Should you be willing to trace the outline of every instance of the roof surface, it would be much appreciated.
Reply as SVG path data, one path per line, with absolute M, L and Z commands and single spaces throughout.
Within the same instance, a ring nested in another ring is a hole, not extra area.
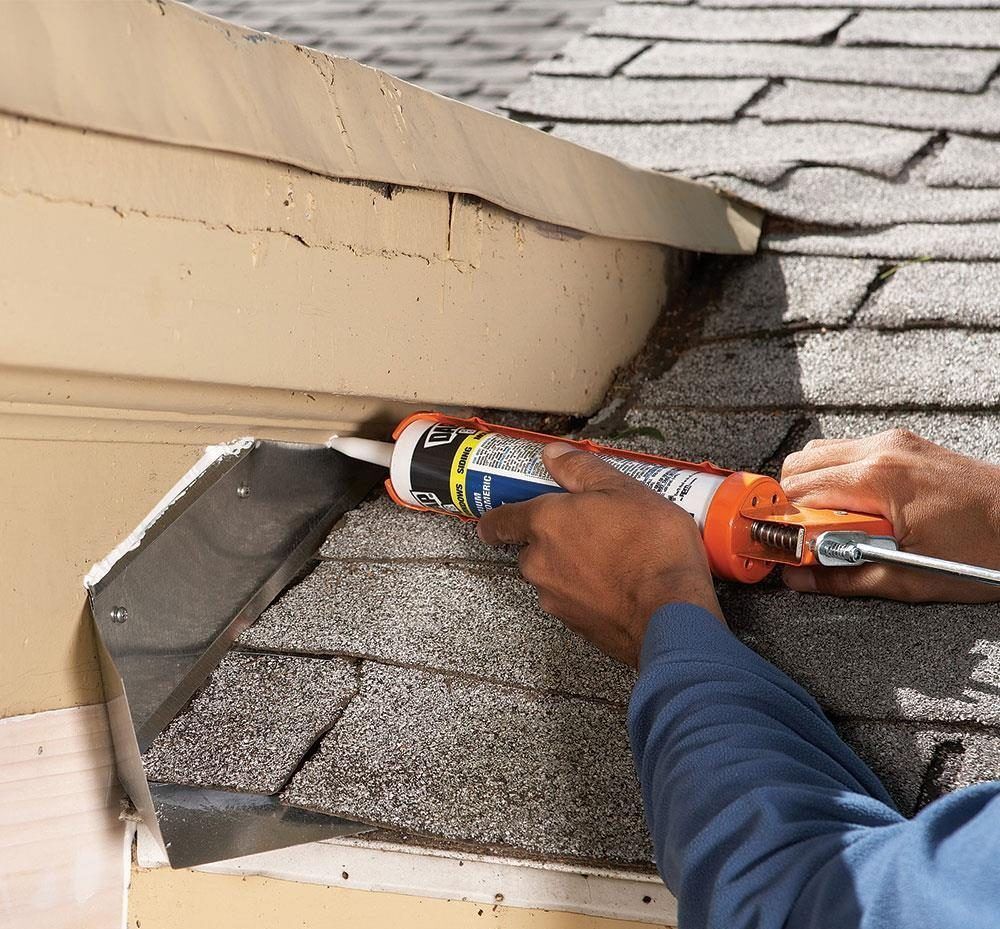
M 862 435 L 899 424 L 966 453 L 1000 461 L 1000 139 L 1000 3 L 869 0 L 849 6 L 826 0 L 705 0 L 616 5 L 509 100 L 512 111 L 561 135 L 645 166 L 701 177 L 772 212 L 759 256 L 700 260 L 688 291 L 585 432 L 683 458 L 711 457 L 723 466 L 776 472 L 784 455 L 816 436 Z M 263 615 L 189 710 L 162 735 L 146 759 L 153 778 L 277 791 L 294 803 L 378 824 L 404 840 L 647 869 L 652 862 L 624 727 L 631 675 L 538 611 L 531 590 L 518 579 L 512 553 L 487 551 L 458 521 L 404 512 L 379 496 L 347 516 L 328 541 L 314 570 Z M 722 586 L 723 605 L 738 636 L 807 685 L 908 812 L 955 787 L 996 775 L 1000 762 L 1000 637 L 997 606 L 919 606 L 801 596 L 772 585 L 752 589 Z M 303 747 L 326 730 L 315 752 Z

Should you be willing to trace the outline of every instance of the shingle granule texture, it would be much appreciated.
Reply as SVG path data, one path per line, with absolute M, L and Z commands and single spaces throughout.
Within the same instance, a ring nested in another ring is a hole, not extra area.
M 953 134 L 931 164 L 926 180 L 929 185 L 945 187 L 1000 188 L 1000 143 L 996 140 L 986 140 Z
M 817 42 L 843 25 L 850 15 L 845 11 L 829 10 L 808 11 L 768 10 L 724 11 L 699 9 L 694 7 L 616 5 L 608 7 L 603 17 L 588 30 L 590 34 L 642 38 L 713 41 Z
M 932 11 L 863 12 L 838 33 L 838 42 L 850 45 L 875 45 L 888 44 L 918 46 L 951 46 L 963 48 L 1000 48 L 1000 10 L 941 9 Z
M 662 438 L 651 443 L 649 452 L 687 461 L 709 460 L 723 467 L 735 470 L 763 468 L 772 452 L 777 448 L 795 420 L 794 414 L 752 411 L 741 416 L 739 423 L 735 425 L 730 415 L 709 412 L 654 409 L 632 406 L 626 414 L 626 422 L 631 428 L 655 430 Z
M 501 851 L 524 851 L 556 858 L 589 859 L 621 864 L 649 862 L 651 854 L 639 792 L 630 758 L 624 708 L 596 702 L 547 696 L 418 671 L 364 663 L 359 694 L 318 750 L 295 776 L 283 796 L 287 802 L 332 814 Z
M 908 429 L 932 441 L 970 456 L 1000 464 L 1000 412 L 960 413 L 894 411 L 890 412 L 836 413 L 825 412 L 816 414 L 814 421 L 815 431 L 806 434 L 804 441 L 810 438 L 861 437 L 896 428 Z
M 1000 404 L 1000 368 L 995 361 L 1000 350 L 1000 334 L 948 330 L 940 331 L 879 332 L 851 331 L 714 344 L 690 349 L 666 375 L 646 386 L 639 396 L 642 405 L 740 409 L 760 407 L 791 408 L 806 406 L 907 406 L 919 409 L 926 406 L 977 407 Z
M 1000 634 L 996 605 L 942 604 L 915 605 L 888 601 L 807 596 L 784 590 L 748 590 L 732 587 L 723 598 L 727 619 L 741 639 L 808 688 L 827 712 L 835 716 L 977 723 L 1000 726 Z
M 743 334 L 776 331 L 798 324 L 821 325 L 837 325 L 847 322 L 865 299 L 868 289 L 877 277 L 880 265 L 878 261 L 769 255 L 709 260 L 702 277 L 709 282 L 704 300 L 704 322 L 701 334 L 703 338 L 731 337 Z
M 921 262 L 900 267 L 873 296 L 858 314 L 857 325 L 888 328 L 904 328 L 934 324 L 1000 328 L 1000 263 Z
M 550 75 L 597 77 L 609 77 L 624 64 L 648 47 L 649 43 L 642 40 L 588 37 L 575 37 L 554 57 L 535 66 L 532 73 Z
M 947 190 L 929 187 L 914 179 L 907 183 L 889 181 L 845 169 L 817 167 L 796 169 L 771 188 L 733 178 L 716 178 L 714 183 L 741 199 L 757 205 L 776 215 L 799 222 L 854 229 L 917 222 L 958 223 L 1000 219 L 1000 190 Z
M 475 525 L 455 518 L 433 513 L 417 512 L 394 503 L 381 489 L 377 495 L 346 515 L 334 528 L 319 552 L 324 558 L 369 561 L 386 561 L 410 559 L 456 561 L 490 564 L 516 564 L 517 550 L 506 546 L 495 548 L 486 545 L 478 537 Z
M 963 261 L 1000 260 L 1000 223 L 976 223 L 954 224 L 915 223 L 899 225 L 876 231 L 856 233 L 815 230 L 765 232 L 761 247 L 769 251 L 804 255 L 874 257 L 903 260 L 932 258 Z
M 277 794 L 311 746 L 337 719 L 356 691 L 356 669 L 346 661 L 230 652 L 189 706 L 154 741 L 143 757 L 147 778 L 156 781 L 267 794 Z
M 1000 91 L 990 89 L 978 94 L 959 94 L 921 90 L 874 87 L 851 84 L 820 83 L 790 80 L 782 87 L 772 89 L 749 110 L 767 122 L 801 121 L 806 122 L 840 121 L 928 130 L 949 130 L 982 134 L 1000 134 Z
M 538 117 L 559 117 L 563 119 L 611 119 L 626 122 L 656 122 L 716 119 L 721 120 L 731 119 L 765 84 L 759 80 L 727 80 L 635 82 L 620 78 L 601 80 L 582 78 L 558 78 L 536 76 L 509 97 L 505 105 L 512 111 Z
M 989 51 L 974 52 L 940 49 L 849 48 L 838 46 L 803 47 L 769 43 L 667 43 L 658 43 L 629 63 L 623 70 L 628 76 L 649 78 L 688 77 L 769 77 L 973 92 L 982 90 L 1000 63 L 1000 54 Z
M 841 123 L 766 125 L 753 118 L 730 124 L 701 123 L 671 124 L 557 124 L 553 131 L 555 135 L 643 167 L 698 176 L 715 173 L 728 174 L 762 183 L 775 182 L 796 165 L 813 164 L 856 168 L 893 178 L 932 139 L 930 134 L 868 126 L 858 126 Z
M 271 606 L 239 641 L 252 648 L 324 654 L 350 654 L 459 673 L 506 683 L 627 702 L 635 674 L 565 628 L 562 623 L 538 609 L 536 593 L 511 569 L 483 570 L 432 564 L 371 564 L 325 562 Z

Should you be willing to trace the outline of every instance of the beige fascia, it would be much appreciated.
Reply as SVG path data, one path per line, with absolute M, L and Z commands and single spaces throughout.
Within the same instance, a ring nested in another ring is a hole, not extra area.
M 0 596 L 0 717 L 95 702 L 102 695 L 81 578 L 124 537 L 207 446 L 243 435 L 318 443 L 334 432 L 382 434 L 415 407 L 495 407 L 573 413 L 594 411 L 619 367 L 635 354 L 681 279 L 682 247 L 737 252 L 756 245 L 757 217 L 701 186 L 640 171 L 498 117 L 441 98 L 362 66 L 242 30 L 172 2 L 50 2 L 7 4 L 0 40 L 0 224 L 8 231 L 0 257 L 0 507 L 4 577 Z

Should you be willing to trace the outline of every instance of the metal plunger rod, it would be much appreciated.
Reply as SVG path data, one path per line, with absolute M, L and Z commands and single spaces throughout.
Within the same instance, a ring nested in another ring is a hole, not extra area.
M 853 563 L 871 562 L 903 566 L 947 575 L 1000 587 L 1000 571 L 984 567 L 886 548 L 858 540 L 841 540 L 834 537 L 836 533 L 828 533 L 829 538 L 819 539 L 817 553 L 822 560 L 825 556 L 834 558 L 842 562 Z

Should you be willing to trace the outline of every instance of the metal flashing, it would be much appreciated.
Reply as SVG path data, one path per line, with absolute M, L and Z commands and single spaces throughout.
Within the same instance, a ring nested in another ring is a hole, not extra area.
M 446 99 L 348 59 L 337 58 L 218 20 L 176 2 L 127 3 L 102 0 L 85 4 L 20 3 L 7 6 L 5 28 L 0 35 L 0 111 L 66 125 L 181 146 L 241 154 L 302 168 L 322 175 L 474 195 L 523 216 L 596 235 L 710 252 L 750 252 L 756 247 L 762 215 L 755 208 L 733 203 L 707 186 L 638 169 L 487 112 Z
M 367 831 L 363 824 L 289 808 L 271 796 L 148 783 L 140 755 L 204 682 L 235 639 L 314 556 L 333 524 L 377 484 L 381 470 L 324 447 L 243 440 L 210 451 L 88 580 L 119 776 L 142 818 L 161 842 L 172 865 L 180 867 L 337 835 Z

